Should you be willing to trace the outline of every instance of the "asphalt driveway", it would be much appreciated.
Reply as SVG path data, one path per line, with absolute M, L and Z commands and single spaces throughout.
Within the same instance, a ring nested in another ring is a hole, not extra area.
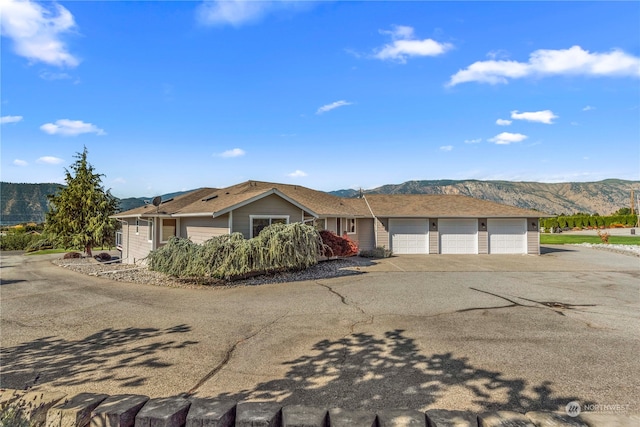
M 602 405 L 622 405 L 630 412 L 639 412 L 640 378 L 638 320 L 640 316 L 640 258 L 579 247 L 547 247 L 543 256 L 401 256 L 353 269 L 353 275 L 324 280 L 221 289 L 183 289 L 124 283 L 78 274 L 50 264 L 51 256 L 2 255 L 0 297 L 2 342 L 0 387 L 54 389 L 71 394 L 82 391 L 144 394 L 155 397 L 188 393 L 201 396 L 223 396 L 238 400 L 272 400 L 332 407 L 376 409 L 394 407 L 478 410 L 506 409 L 523 412 L 534 409 L 555 410 L 573 400 Z

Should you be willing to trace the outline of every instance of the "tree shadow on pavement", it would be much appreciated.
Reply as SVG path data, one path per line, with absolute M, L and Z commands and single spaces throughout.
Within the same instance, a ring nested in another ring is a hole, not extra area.
M 442 407 L 443 400 L 457 399 L 457 405 L 472 406 L 480 411 L 509 410 L 523 413 L 534 410 L 557 410 L 574 400 L 582 400 L 575 396 L 559 396 L 553 393 L 550 381 L 532 385 L 520 378 L 505 378 L 502 373 L 474 367 L 467 358 L 454 356 L 450 353 L 426 355 L 421 353 L 414 340 L 405 336 L 403 329 L 385 332 L 382 338 L 363 333 L 353 334 L 335 341 L 325 340 L 316 343 L 313 348 L 314 356 L 304 356 L 285 363 L 291 366 L 285 378 L 261 383 L 252 390 L 247 390 L 234 394 L 221 394 L 219 398 L 237 400 L 278 400 L 285 405 L 298 404 L 317 406 L 328 401 L 331 407 L 372 410 L 384 408 L 411 408 Z
M 139 374 L 141 368 L 151 368 L 158 369 L 172 366 L 160 357 L 161 352 L 183 348 L 198 343 L 194 341 L 181 341 L 172 339 L 173 335 L 191 332 L 191 326 L 182 324 L 167 329 L 145 328 L 104 329 L 83 339 L 72 341 L 52 336 L 41 338 L 12 347 L 0 349 L 2 364 L 1 387 L 26 389 L 38 384 L 46 383 L 52 386 L 69 386 L 108 381 L 115 382 L 122 387 L 135 387 L 144 384 L 147 379 Z

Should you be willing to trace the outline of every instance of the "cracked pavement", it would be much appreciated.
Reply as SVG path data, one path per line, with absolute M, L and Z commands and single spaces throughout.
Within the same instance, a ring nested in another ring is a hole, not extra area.
M 629 412 L 639 412 L 640 381 L 638 321 L 640 317 L 640 260 L 636 257 L 579 247 L 550 247 L 543 256 L 401 256 L 356 268 L 353 275 L 320 280 L 219 289 L 183 289 L 124 283 L 75 273 L 51 264 L 52 256 L 25 256 L 2 253 L 2 284 L 0 288 L 1 364 L 0 387 L 54 389 L 70 394 L 81 392 L 145 394 L 154 397 L 184 394 L 245 400 L 275 400 L 285 403 L 373 410 L 392 407 L 458 409 L 477 411 L 503 409 L 519 411 L 561 409 L 571 400 L 604 405 L 628 405 Z

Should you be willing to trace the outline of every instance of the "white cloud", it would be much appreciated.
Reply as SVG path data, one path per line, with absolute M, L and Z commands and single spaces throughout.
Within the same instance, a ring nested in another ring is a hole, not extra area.
M 88 133 L 94 133 L 97 135 L 106 135 L 105 131 L 90 123 L 86 123 L 79 120 L 59 119 L 54 123 L 47 123 L 40 126 L 40 129 L 46 133 L 53 135 L 72 136 Z
M 123 178 L 122 177 L 118 177 L 114 179 L 113 178 L 112 183 L 117 184 L 126 184 L 127 181 Z
M 236 0 L 212 0 L 202 2 L 196 12 L 198 21 L 205 25 L 230 25 L 237 27 L 246 24 L 255 23 L 269 14 L 278 11 L 302 11 L 314 7 L 314 2 L 303 1 L 283 0 L 270 1 L 266 0 L 258 1 Z
M 440 43 L 432 39 L 427 39 L 419 40 L 414 38 L 414 28 L 407 26 L 394 26 L 393 31 L 387 31 L 381 30 L 380 33 L 390 35 L 392 39 L 392 43 L 386 44 L 375 51 L 374 58 L 382 60 L 390 60 L 405 64 L 409 57 L 418 56 L 436 56 L 444 53 L 454 47 L 449 43 Z
M 488 140 L 489 141 L 499 145 L 508 145 L 512 143 L 516 143 L 525 140 L 528 136 L 518 133 L 503 132 Z
M 2 116 L 0 119 L 0 124 L 4 124 L 15 123 L 19 122 L 23 120 L 23 117 L 21 116 Z
M 14 165 L 22 167 L 28 166 L 28 162 L 25 161 L 20 159 L 15 159 L 13 162 Z
M 299 170 L 297 170 L 293 172 L 288 174 L 289 177 L 297 178 L 300 177 L 306 177 L 307 175 L 308 174 L 303 171 Z
M 352 103 L 344 100 L 340 100 L 320 107 L 316 112 L 316 114 L 321 114 L 332 110 L 340 107 L 345 106 L 352 105 Z
M 482 140 L 481 138 L 477 138 L 477 139 L 464 140 L 464 143 L 467 144 L 476 144 L 481 142 Z
M 496 122 L 497 125 L 503 126 L 507 126 L 511 124 L 512 122 L 511 120 L 503 119 L 497 119 Z
M 595 107 L 589 105 L 585 106 L 582 110 L 583 111 L 588 111 L 595 110 Z
M 218 155 L 219 157 L 228 158 L 240 157 L 245 155 L 246 153 L 243 149 L 237 148 L 233 148 L 235 149 L 228 150 L 223 152 Z
M 64 162 L 64 160 L 63 159 L 51 156 L 44 156 L 37 159 L 36 162 L 41 164 L 45 164 L 56 165 Z
M 453 146 L 451 145 L 447 145 L 445 146 L 441 146 L 440 149 L 442 151 L 451 151 L 453 150 Z
M 516 110 L 511 112 L 511 118 L 518 120 L 524 120 L 533 122 L 537 122 L 547 124 L 553 124 L 554 119 L 559 117 L 550 110 L 546 110 L 534 112 L 524 112 L 520 113 Z
M 75 27 L 73 15 L 64 7 L 54 2 L 51 8 L 46 8 L 40 3 L 33 2 L 29 0 L 24 1 L 14 0 L 2 0 L 2 13 L 0 14 L 1 34 L 13 40 L 14 49 L 17 54 L 34 62 L 42 62 L 52 65 L 74 67 L 78 65 L 79 61 L 75 56 L 68 52 L 66 45 L 60 38 L 62 34 L 72 31 Z
M 40 72 L 39 77 L 45 80 L 51 81 L 71 79 L 73 77 L 67 73 L 56 73 L 44 70 Z
M 614 76 L 640 77 L 640 58 L 631 55 L 617 49 L 612 50 L 606 53 L 592 53 L 583 49 L 579 46 L 574 46 L 568 49 L 552 50 L 539 49 L 531 53 L 528 62 L 523 62 L 500 60 L 478 61 L 452 75 L 447 85 L 454 86 L 458 84 L 472 81 L 492 84 L 507 83 L 509 79 L 521 78 L 531 76 L 542 77 L 556 75 Z

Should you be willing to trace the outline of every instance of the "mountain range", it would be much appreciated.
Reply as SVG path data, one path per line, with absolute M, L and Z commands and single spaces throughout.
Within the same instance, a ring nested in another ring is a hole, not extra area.
M 596 182 L 577 182 L 555 183 L 501 181 L 459 180 L 410 181 L 400 184 L 391 184 L 372 189 L 365 190 L 343 189 L 328 193 L 343 197 L 358 197 L 361 193 L 368 194 L 459 194 L 519 207 L 536 210 L 548 214 L 597 213 L 601 215 L 611 214 L 621 208 L 630 206 L 630 193 L 632 189 L 636 190 L 636 194 L 640 194 L 640 181 L 631 181 L 615 179 L 609 179 Z M 55 183 L 25 184 L 0 182 L 0 224 L 7 225 L 28 222 L 43 222 L 48 208 L 46 195 L 55 193 L 61 185 Z M 120 210 L 124 211 L 138 207 L 150 202 L 152 197 L 120 198 Z M 186 192 L 177 192 L 162 195 L 162 200 L 177 196 Z

